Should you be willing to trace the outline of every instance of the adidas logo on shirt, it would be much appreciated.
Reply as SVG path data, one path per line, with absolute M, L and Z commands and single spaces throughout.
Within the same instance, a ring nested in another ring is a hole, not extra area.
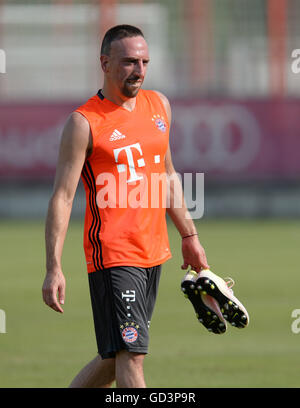
M 115 129 L 109 139 L 111 141 L 113 141 L 125 138 L 126 136 L 122 134 L 116 129 Z

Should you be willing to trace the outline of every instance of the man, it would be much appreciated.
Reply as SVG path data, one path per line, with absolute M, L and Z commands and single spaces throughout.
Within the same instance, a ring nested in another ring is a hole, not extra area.
M 161 190 L 151 196 L 151 179 L 154 174 L 174 180 L 168 187 L 169 197 L 167 211 L 182 237 L 183 270 L 191 267 L 197 272 L 208 267 L 205 251 L 200 244 L 195 226 L 188 214 L 183 200 L 179 209 L 174 204 L 175 198 L 182 195 L 182 189 L 173 167 L 168 139 L 171 120 L 171 110 L 167 98 L 159 92 L 141 90 L 149 61 L 148 47 L 142 32 L 138 28 L 127 25 L 115 26 L 107 32 L 103 40 L 100 59 L 104 77 L 103 89 L 72 113 L 65 126 L 62 137 L 53 194 L 49 204 L 46 226 L 47 271 L 43 287 L 43 298 L 46 304 L 56 311 L 62 313 L 65 296 L 65 280 L 61 267 L 61 256 L 74 196 L 81 175 L 84 184 L 87 201 L 84 244 L 99 355 L 86 366 L 73 381 L 70 387 L 109 387 L 115 379 L 117 387 L 145 387 L 143 364 L 148 345 L 148 328 L 154 306 L 162 263 L 171 257 L 167 234 L 164 203 L 166 198 Z

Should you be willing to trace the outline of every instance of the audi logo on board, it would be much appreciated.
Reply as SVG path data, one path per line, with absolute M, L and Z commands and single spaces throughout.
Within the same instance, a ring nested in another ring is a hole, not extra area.
M 219 170 L 230 172 L 236 172 L 245 168 L 256 158 L 260 148 L 261 140 L 261 133 L 259 125 L 253 114 L 247 109 L 242 106 L 232 105 L 224 105 L 212 106 L 208 105 L 188 106 L 178 106 L 177 104 L 173 114 L 173 124 L 176 136 L 173 145 L 174 151 L 173 155 L 175 165 L 182 167 L 190 166 L 200 171 Z

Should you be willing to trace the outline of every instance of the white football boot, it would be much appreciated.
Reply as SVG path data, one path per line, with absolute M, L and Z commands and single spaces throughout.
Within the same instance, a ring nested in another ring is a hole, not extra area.
M 223 317 L 219 306 L 217 301 L 211 296 L 204 292 L 199 290 L 196 283 L 198 276 L 197 272 L 190 270 L 184 277 L 181 283 L 181 289 L 184 294 L 191 302 L 194 308 L 198 321 L 204 325 L 208 331 L 217 334 L 221 334 L 226 332 L 227 326 L 226 322 Z
M 232 286 L 234 285 L 234 281 L 230 278 L 224 278 L 228 280 L 226 281 L 207 269 L 199 271 L 199 273 L 195 285 L 201 292 L 210 296 L 218 302 L 223 317 L 234 327 L 241 328 L 248 326 L 249 322 L 249 316 L 247 310 L 237 298 L 233 294 Z

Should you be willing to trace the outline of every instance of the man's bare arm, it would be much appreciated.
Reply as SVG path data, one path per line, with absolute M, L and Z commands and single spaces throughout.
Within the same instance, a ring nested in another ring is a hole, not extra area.
M 165 161 L 166 172 L 168 177 L 168 191 L 169 195 L 167 212 L 171 218 L 174 224 L 182 237 L 187 237 L 182 239 L 182 248 L 183 262 L 182 269 L 187 269 L 190 265 L 196 272 L 200 272 L 201 268 L 205 269 L 209 268 L 207 261 L 205 252 L 199 241 L 196 228 L 192 219 L 189 214 L 188 210 L 185 203 L 184 196 L 181 183 L 174 168 L 171 155 L 170 146 L 168 146 Z M 164 95 L 159 92 L 157 92 L 161 98 L 168 116 L 169 124 L 171 124 L 171 108 L 168 100 Z M 180 202 L 180 206 L 176 205 Z
M 44 302 L 55 311 L 63 313 L 63 308 L 59 305 L 64 303 L 65 297 L 65 279 L 62 272 L 61 259 L 63 247 L 71 213 L 73 201 L 82 169 L 86 156 L 91 148 L 91 139 L 88 121 L 79 113 L 73 112 L 66 124 L 62 135 L 54 185 L 53 193 L 49 203 L 48 211 L 46 221 L 45 235 L 46 247 L 46 275 L 42 290 Z M 58 293 L 59 301 L 57 298 Z

